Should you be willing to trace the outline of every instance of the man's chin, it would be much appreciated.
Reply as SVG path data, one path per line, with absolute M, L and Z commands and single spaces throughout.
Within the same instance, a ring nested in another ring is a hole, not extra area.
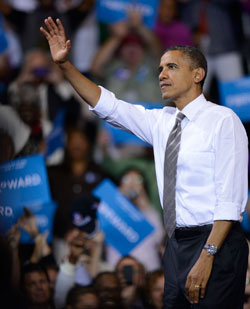
M 168 98 L 164 99 L 165 105 L 165 106 L 169 106 L 176 107 L 176 106 L 172 97 L 170 98 Z

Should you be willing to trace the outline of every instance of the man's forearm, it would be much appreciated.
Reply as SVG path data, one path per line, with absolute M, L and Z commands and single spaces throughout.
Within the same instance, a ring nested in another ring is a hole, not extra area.
M 214 260 L 214 255 L 209 254 L 205 249 L 203 249 L 198 259 L 190 271 L 187 277 L 186 285 L 185 286 L 186 294 L 189 299 L 191 303 L 198 303 L 200 297 L 203 298 L 205 294 L 206 287 L 211 274 L 212 269 Z M 206 244 L 215 245 L 219 249 L 220 249 L 232 226 L 232 221 L 214 221 L 213 227 L 207 240 Z
M 214 222 L 213 227 L 209 236 L 206 243 L 207 244 L 215 245 L 218 249 L 220 249 L 231 228 L 233 222 L 231 221 L 227 221 L 219 220 Z
M 90 106 L 95 107 L 99 99 L 101 94 L 101 90 L 97 85 L 87 78 L 80 73 L 69 61 L 65 61 L 65 62 L 58 64 L 61 69 L 63 73 L 65 78 L 69 81 L 72 86 L 84 101 L 86 101 Z

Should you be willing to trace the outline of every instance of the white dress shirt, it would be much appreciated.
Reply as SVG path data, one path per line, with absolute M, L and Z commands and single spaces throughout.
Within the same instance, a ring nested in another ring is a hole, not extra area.
M 177 165 L 176 196 L 176 221 L 178 227 L 212 224 L 216 220 L 241 220 L 241 214 L 245 209 L 248 193 L 248 139 L 242 123 L 233 111 L 225 107 L 207 101 L 202 94 L 187 105 L 181 112 L 186 116 L 182 122 L 182 133 Z M 132 133 L 153 146 L 155 162 L 157 182 L 161 204 L 163 199 L 163 177 L 165 150 L 169 133 L 174 125 L 176 116 L 179 111 L 176 107 L 165 107 L 161 109 L 148 110 L 142 106 L 131 104 L 117 99 L 113 93 L 101 87 L 101 97 L 92 112 L 113 125 Z

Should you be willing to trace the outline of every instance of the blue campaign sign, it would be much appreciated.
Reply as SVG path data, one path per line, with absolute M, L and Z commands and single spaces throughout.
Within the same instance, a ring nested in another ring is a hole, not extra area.
M 158 5 L 160 0 L 102 0 L 97 0 L 97 12 L 98 20 L 107 23 L 114 23 L 126 19 L 126 11 L 136 6 L 142 14 L 144 23 L 147 27 L 151 28 L 154 26 L 157 14 Z
M 34 155 L 33 156 L 23 157 L 0 165 L 0 198 L 1 204 L 3 203 L 7 205 L 17 205 L 40 204 L 49 202 L 51 199 L 48 183 L 47 173 L 45 165 L 43 155 Z
M 135 145 L 145 147 L 151 147 L 151 145 L 143 141 L 136 136 L 131 133 L 125 131 L 116 127 L 115 127 L 103 120 L 102 123 L 102 128 L 107 131 L 111 138 L 112 142 L 116 145 Z M 142 105 L 146 108 L 150 109 L 157 108 L 162 108 L 162 104 L 160 103 L 151 103 L 137 102 L 134 104 Z
M 106 179 L 94 189 L 93 194 L 101 199 L 100 205 L 98 208 L 98 215 L 101 227 L 105 234 L 106 241 L 123 255 L 127 255 L 141 242 L 154 231 L 154 227 L 150 224 L 142 213 L 129 201 L 125 198 L 111 181 Z
M 2 54 L 8 47 L 8 43 L 4 27 L 3 23 L 3 19 L 1 13 L 0 14 L 0 54 Z
M 62 149 L 64 146 L 64 125 L 66 113 L 66 111 L 65 109 L 61 109 L 58 113 L 54 121 L 52 130 L 51 131 L 46 140 L 47 148 L 46 154 L 46 158 L 50 156 L 52 153 L 58 149 Z
M 42 204 L 26 205 L 25 207 L 27 208 L 35 215 L 39 231 L 43 234 L 45 231 L 49 231 L 47 239 L 49 243 L 52 241 L 53 231 L 53 225 L 54 217 L 57 206 L 56 202 L 51 202 L 46 204 Z M 6 206 L 0 206 L 0 234 L 4 235 L 12 226 L 12 225 L 17 223 L 18 218 L 24 214 L 24 207 L 20 206 L 16 207 Z M 21 240 L 20 238 L 21 243 L 32 243 L 33 241 L 30 236 L 30 235 L 21 229 L 20 228 L 21 234 Z
M 221 104 L 230 108 L 236 113 L 243 122 L 247 122 L 250 121 L 250 76 L 247 76 L 233 81 L 225 82 L 220 82 L 219 85 L 219 89 L 221 101 Z
M 52 206 L 48 211 L 44 205 L 51 203 L 51 197 L 48 182 L 47 173 L 43 156 L 39 155 L 32 155 L 34 156 L 22 157 L 22 158 L 7 162 L 0 165 L 0 233 L 4 234 L 11 226 L 17 222 L 19 216 L 23 214 L 23 207 L 26 207 L 39 213 L 39 212 L 48 213 L 48 220 L 52 217 L 53 211 Z M 48 221 L 48 228 L 51 223 Z

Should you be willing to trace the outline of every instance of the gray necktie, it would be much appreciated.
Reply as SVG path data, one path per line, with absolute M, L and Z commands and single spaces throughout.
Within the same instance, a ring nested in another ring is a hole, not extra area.
M 174 126 L 172 130 L 169 135 L 166 147 L 165 155 L 164 168 L 164 181 L 163 202 L 164 222 L 166 229 L 169 238 L 171 237 L 175 229 L 176 225 L 176 215 L 175 202 L 176 182 L 177 162 L 178 154 L 180 146 L 181 134 L 181 122 L 185 115 L 179 112 L 176 117 L 176 121 Z

